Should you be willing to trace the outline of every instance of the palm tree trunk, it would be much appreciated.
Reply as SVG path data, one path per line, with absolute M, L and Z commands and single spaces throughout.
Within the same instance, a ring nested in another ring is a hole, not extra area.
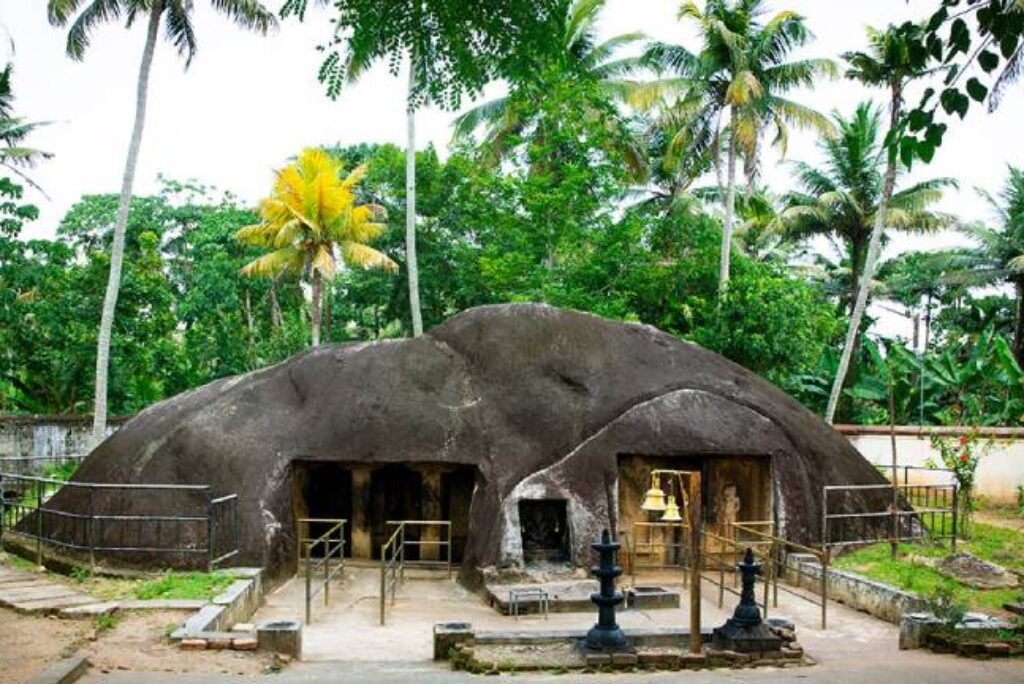
M 317 348 L 320 343 L 322 300 L 323 283 L 322 285 L 322 275 L 318 270 L 314 269 L 312 274 L 311 315 L 312 347 Z
M 891 200 L 895 184 L 897 169 L 897 158 L 894 150 L 889 152 L 886 171 L 881 194 L 869 243 L 863 271 L 860 276 L 856 299 L 836 376 L 834 380 L 825 414 L 825 421 L 830 424 L 833 422 L 838 403 L 849 369 L 852 356 L 858 342 L 863 315 L 866 308 L 870 286 L 881 248 L 881 240 L 884 230 L 887 207 Z M 894 130 L 899 120 L 901 97 L 901 87 L 894 84 L 892 91 L 890 131 Z
M 852 315 L 855 305 L 860 283 L 862 278 L 863 272 L 861 261 L 864 254 L 864 246 L 862 240 L 856 239 L 851 243 L 850 252 L 851 286 L 847 294 L 845 307 L 847 315 Z
M 414 337 L 422 336 L 423 330 L 420 302 L 416 240 L 416 157 L 415 110 L 412 98 L 415 82 L 415 59 L 411 56 L 409 67 L 407 119 L 406 180 L 406 248 L 408 285 L 413 333 Z
M 1013 344 L 1012 348 L 1013 354 L 1019 366 L 1024 369 L 1024 279 L 1018 278 L 1014 281 L 1016 301 Z
M 162 0 L 154 0 L 150 12 L 145 45 L 138 72 L 135 118 L 123 176 L 112 242 L 110 267 L 98 334 L 94 397 L 93 442 L 98 445 L 106 436 L 109 357 L 113 323 L 118 297 L 124 255 L 125 235 L 132 197 L 132 191 L 144 126 L 149 80 L 161 14 L 163 10 Z
M 279 277 L 272 280 L 268 291 L 268 295 L 270 306 L 270 310 L 271 328 L 279 328 L 283 323 L 283 316 L 277 294 L 277 289 L 279 282 Z
M 323 297 L 324 339 L 328 344 L 331 340 L 332 318 L 332 287 L 330 279 L 324 286 L 323 291 Z
M 734 130 L 730 130 L 727 157 L 727 185 L 725 195 L 724 219 L 720 263 L 719 299 L 724 296 L 729 281 L 730 269 L 731 243 L 735 210 L 736 157 L 737 153 L 735 135 Z M 732 113 L 731 123 L 735 125 L 736 113 L 735 108 Z

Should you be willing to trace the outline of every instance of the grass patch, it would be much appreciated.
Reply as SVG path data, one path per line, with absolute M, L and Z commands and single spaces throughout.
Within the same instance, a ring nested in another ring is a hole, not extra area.
M 208 600 L 219 594 L 235 580 L 230 574 L 223 572 L 204 573 L 200 572 L 184 572 L 178 573 L 166 572 L 158 578 L 142 582 L 135 589 L 134 594 L 136 598 L 145 600 L 150 599 L 199 599 Z
M 942 557 L 949 554 L 948 545 L 900 544 L 896 559 L 891 558 L 889 543 L 878 543 L 838 556 L 834 563 L 838 567 L 850 570 L 928 598 L 944 593 L 951 594 L 971 608 L 988 612 L 1001 610 L 1004 603 L 1017 600 L 1024 590 L 1014 589 L 978 590 L 962 585 L 911 557 Z M 1024 536 L 1012 530 L 975 522 L 972 540 L 958 540 L 958 551 L 969 552 L 980 558 L 1014 569 L 1024 571 Z

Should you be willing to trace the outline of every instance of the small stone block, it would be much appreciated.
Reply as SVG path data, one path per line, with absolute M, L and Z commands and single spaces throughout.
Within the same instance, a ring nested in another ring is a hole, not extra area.
M 256 629 L 255 624 L 249 623 L 237 623 L 231 627 L 231 632 L 254 632 Z
M 120 603 L 114 600 L 109 602 L 96 603 L 60 609 L 59 614 L 62 617 L 71 619 L 86 618 L 93 618 L 99 615 L 105 615 L 113 612 L 119 608 Z
M 630 666 L 637 665 L 638 661 L 638 656 L 634 653 L 612 653 L 611 660 L 612 664 L 616 666 Z
M 257 650 L 258 644 L 258 639 L 255 637 L 242 637 L 238 638 L 234 638 L 231 643 L 232 650 L 245 651 L 252 651 Z
M 81 656 L 73 656 L 59 661 L 49 666 L 44 670 L 27 680 L 27 684 L 70 684 L 81 678 L 86 672 L 89 666 L 89 661 Z
M 605 653 L 587 653 L 585 657 L 587 666 L 597 666 L 610 665 L 612 661 L 612 658 L 611 654 Z
M 643 665 L 659 667 L 671 667 L 678 664 L 678 656 L 672 653 L 658 652 L 639 652 L 637 655 L 639 664 Z
M 180 642 L 180 646 L 182 650 L 205 650 L 207 647 L 207 641 L 204 639 L 182 639 Z
M 707 656 L 703 653 L 698 654 L 690 653 L 684 653 L 679 656 L 679 663 L 681 667 L 688 668 L 701 668 L 707 666 Z
M 985 643 L 985 652 L 992 656 L 1001 657 L 1009 657 L 1011 653 L 1010 645 L 1008 643 L 1000 642 Z
M 207 648 L 214 650 L 226 650 L 231 649 L 234 640 L 231 638 L 216 637 L 218 638 L 212 638 L 207 640 Z

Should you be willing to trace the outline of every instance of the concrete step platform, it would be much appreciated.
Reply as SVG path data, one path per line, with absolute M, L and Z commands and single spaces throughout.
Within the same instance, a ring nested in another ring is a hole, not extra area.
M 96 598 L 77 591 L 69 586 L 50 581 L 43 576 L 27 571 L 11 568 L 0 568 L 0 606 L 11 608 L 19 612 L 48 614 L 58 612 L 65 608 L 100 603 Z

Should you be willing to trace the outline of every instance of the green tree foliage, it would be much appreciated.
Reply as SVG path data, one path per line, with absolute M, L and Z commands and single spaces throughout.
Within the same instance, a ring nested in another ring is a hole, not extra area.
M 428 100 L 448 109 L 458 109 L 464 95 L 478 96 L 486 84 L 497 78 L 521 74 L 530 70 L 535 60 L 553 49 L 552 42 L 564 13 L 565 0 L 508 0 L 498 3 L 461 0 L 314 0 L 314 4 L 333 5 L 333 39 L 321 48 L 326 54 L 319 71 L 319 79 L 326 85 L 329 97 L 336 97 L 356 66 L 358 71 L 378 61 L 386 61 L 393 74 L 397 74 L 402 58 L 414 53 L 416 74 L 409 101 L 419 104 Z M 304 17 L 310 0 L 285 0 L 280 15 Z
M 493 165 L 505 158 L 524 135 L 543 138 L 560 125 L 560 119 L 542 116 L 552 113 L 542 106 L 524 107 L 523 100 L 530 98 L 537 102 L 547 99 L 558 99 L 560 93 L 549 90 L 567 84 L 578 86 L 584 82 L 600 91 L 604 101 L 623 103 L 639 88 L 638 84 L 629 78 L 639 70 L 644 62 L 638 57 L 623 57 L 618 54 L 620 50 L 638 44 L 645 37 L 637 32 L 620 34 L 599 43 L 597 36 L 597 23 L 605 0 L 577 0 L 568 6 L 561 22 L 558 38 L 561 50 L 553 54 L 533 78 L 514 84 L 510 95 L 479 104 L 457 117 L 454 123 L 456 137 L 469 137 L 481 126 L 485 129 L 483 145 L 484 159 Z M 596 107 L 587 111 L 594 121 L 609 128 L 608 142 L 619 146 L 617 150 L 638 179 L 643 179 L 647 169 L 647 160 L 635 138 L 625 133 L 627 124 L 608 107 Z
M 964 226 L 962 230 L 971 237 L 976 244 L 974 248 L 958 250 L 948 253 L 942 257 L 947 269 L 953 272 L 947 276 L 947 282 L 975 285 L 987 285 L 1005 283 L 1012 286 L 1014 302 L 1013 351 L 1018 363 L 1024 366 L 1024 170 L 1010 166 L 1008 170 L 1008 180 L 998 199 L 983 192 L 992 209 L 997 223 L 995 227 L 973 224 Z
M 903 118 L 891 143 L 899 148 L 904 163 L 909 166 L 915 158 L 929 163 L 954 116 L 964 120 L 973 103 L 986 103 L 990 112 L 997 109 L 1007 89 L 1018 80 L 1024 68 L 1024 4 L 1017 0 L 939 0 L 938 9 L 919 26 L 907 25 L 915 39 L 908 49 L 922 68 L 932 68 L 936 76 L 933 83 L 924 92 L 918 105 Z
M 27 138 L 38 128 L 49 123 L 29 121 L 15 114 L 14 107 L 15 98 L 12 86 L 13 74 L 13 65 L 9 63 L 0 72 L 0 165 L 34 187 L 38 187 L 25 175 L 25 169 L 33 167 L 39 162 L 52 156 L 50 153 L 25 145 Z
M 803 239 L 815 236 L 825 236 L 840 245 L 851 268 L 850 285 L 844 297 L 846 310 L 853 311 L 860 279 L 864 270 L 871 234 L 879 207 L 887 156 L 882 141 L 880 110 L 869 103 L 861 103 L 849 118 L 837 113 L 832 115 L 839 135 L 819 140 L 819 147 L 825 159 L 823 163 L 794 162 L 795 176 L 800 189 L 784 197 L 786 208 L 780 217 L 785 228 L 794 238 Z M 954 225 L 955 218 L 932 208 L 942 199 L 944 190 L 958 187 L 952 178 L 937 178 L 920 181 L 894 192 L 886 208 L 886 224 L 889 229 L 918 234 L 932 232 Z
M 749 191 L 756 187 L 763 136 L 768 129 L 775 129 L 775 143 L 785 152 L 790 126 L 830 133 L 830 123 L 821 113 L 784 96 L 795 88 L 812 85 L 817 77 L 836 73 L 831 59 L 804 59 L 787 61 L 791 52 L 806 44 L 812 38 L 802 16 L 784 10 L 762 22 L 766 9 L 764 0 L 710 0 L 703 10 L 692 0 L 680 4 L 679 16 L 698 25 L 702 41 L 698 54 L 681 45 L 655 43 L 647 50 L 646 61 L 668 76 L 649 90 L 670 94 L 661 113 L 661 126 L 671 132 L 665 161 L 671 163 L 685 156 L 718 158 L 721 139 L 725 139 L 726 161 L 724 180 L 719 181 L 724 213 L 724 227 L 720 259 L 720 289 L 723 295 L 730 276 L 730 259 L 735 213 L 735 190 L 738 159 L 743 156 Z

